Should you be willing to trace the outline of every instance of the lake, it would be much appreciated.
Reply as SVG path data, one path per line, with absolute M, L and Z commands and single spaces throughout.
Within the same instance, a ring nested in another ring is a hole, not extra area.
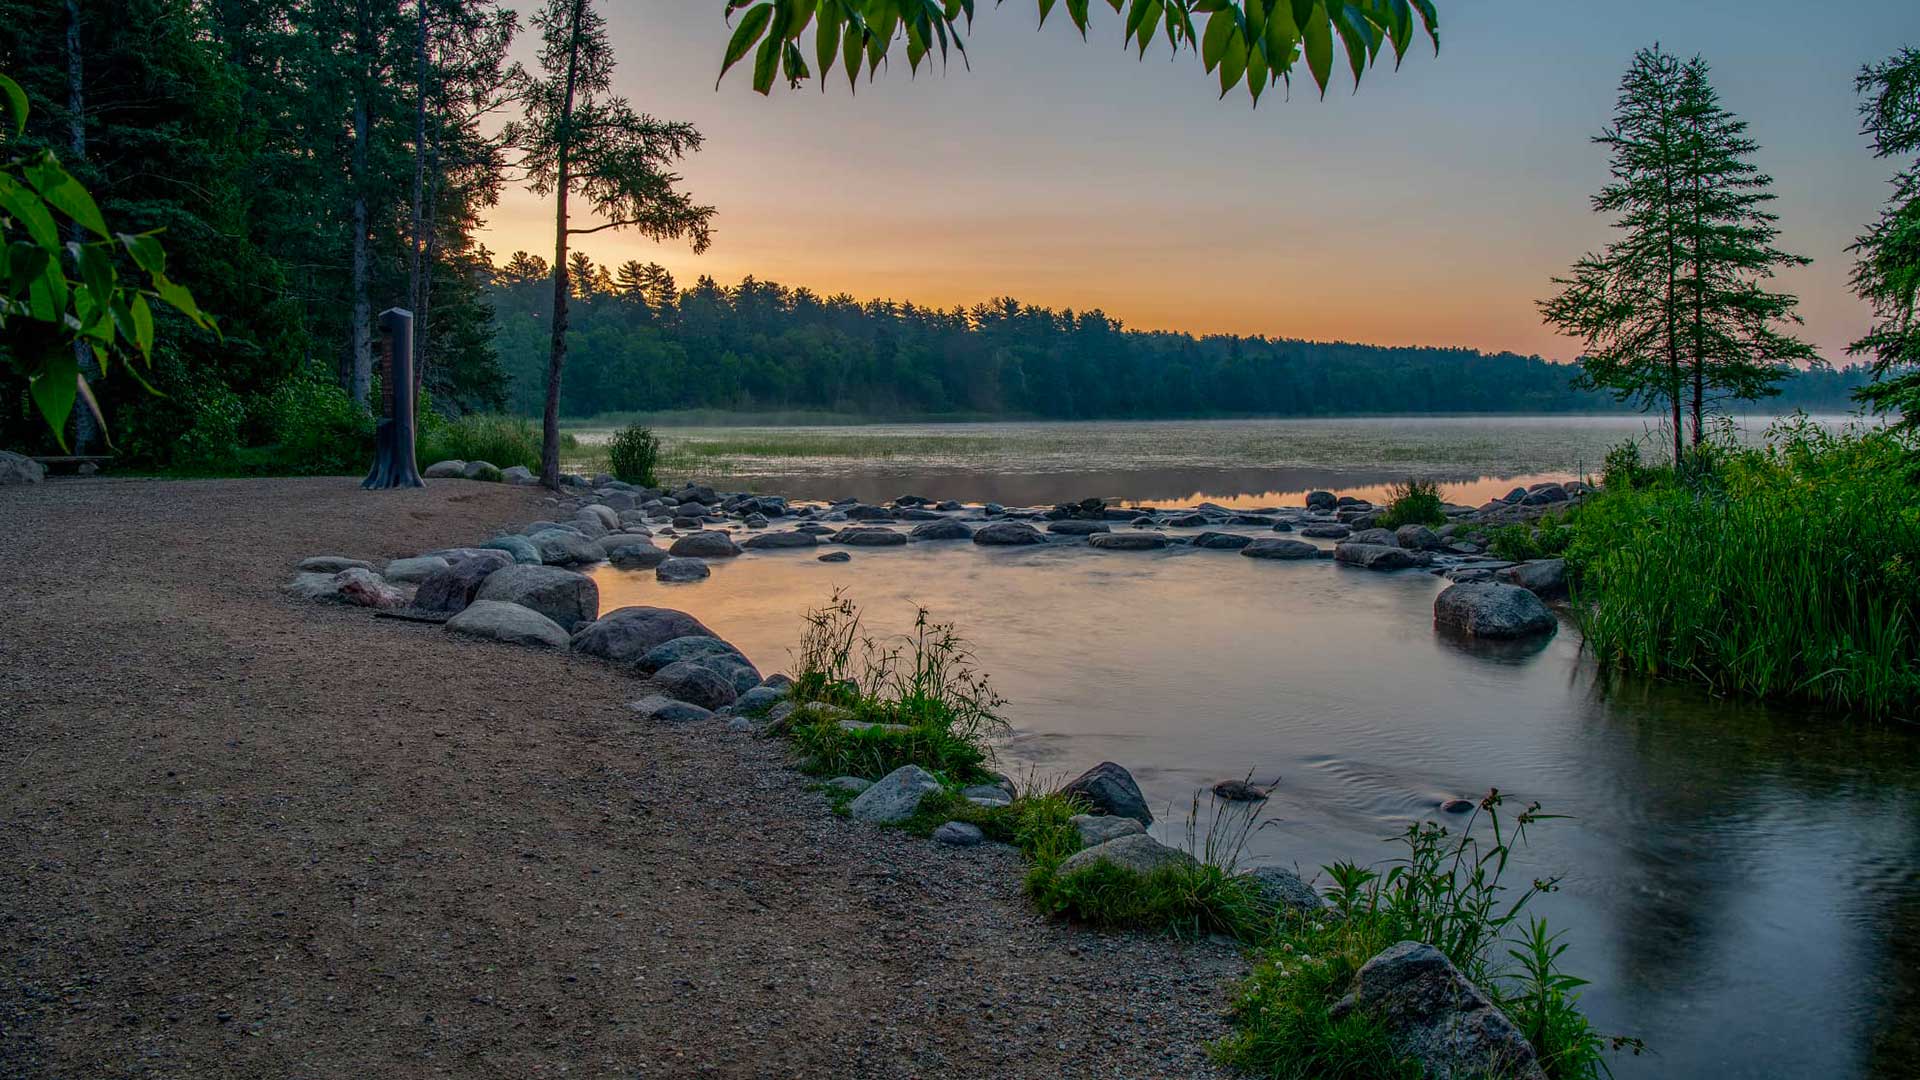
M 1472 649 L 1433 633 L 1432 601 L 1445 583 L 1421 570 L 1383 576 L 1319 561 L 1274 564 L 1219 551 L 1099 552 L 1080 545 L 1001 550 L 954 543 L 854 551 L 851 564 L 819 564 L 808 551 L 751 554 L 715 565 L 710 581 L 676 586 L 602 567 L 602 609 L 648 603 L 688 609 L 770 671 L 787 668 L 805 610 L 844 588 L 876 632 L 908 630 L 917 604 L 960 627 L 1003 696 L 1015 731 L 999 754 L 1013 776 L 1069 777 L 1104 759 L 1131 768 L 1155 810 L 1161 839 L 1184 845 L 1195 793 L 1226 777 L 1278 782 L 1244 862 L 1314 868 L 1335 860 L 1379 861 L 1396 853 L 1380 841 L 1437 812 L 1440 801 L 1497 788 L 1571 819 L 1539 824 L 1512 877 L 1560 876 L 1561 888 L 1538 907 L 1572 941 L 1568 969 L 1593 981 L 1583 1001 L 1601 1029 L 1645 1038 L 1652 1054 L 1613 1063 L 1619 1076 L 1884 1076 L 1912 1071 L 1920 1025 L 1920 732 L 1712 697 L 1692 687 L 1602 682 L 1567 624 L 1545 645 L 1522 651 Z M 733 476 L 765 490 L 888 498 L 901 493 L 1032 504 L 1096 494 L 1154 503 L 1288 504 L 1309 487 L 1364 493 L 1405 474 L 1442 477 L 1458 502 L 1529 477 L 1594 472 L 1608 445 L 1641 429 L 1639 417 L 969 426 L 850 430 L 834 438 L 896 438 L 905 455 L 876 461 L 817 451 L 803 470 L 774 455 L 737 454 Z M 720 433 L 725 439 L 822 446 L 815 432 L 768 436 Z M 980 439 L 943 465 L 932 440 Z M 981 476 L 982 459 L 1005 467 Z

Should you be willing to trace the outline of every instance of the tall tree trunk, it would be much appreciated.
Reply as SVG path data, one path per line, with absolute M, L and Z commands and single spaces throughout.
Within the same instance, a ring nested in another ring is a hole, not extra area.
M 69 151 L 71 163 L 77 166 L 84 161 L 86 150 L 83 81 L 83 58 L 81 42 L 81 17 L 77 0 L 67 0 L 68 25 L 67 30 Z M 86 454 L 97 436 L 97 421 L 90 409 L 83 400 L 80 406 L 73 410 L 75 430 L 73 446 L 75 454 Z M 83 377 L 91 380 L 99 374 L 91 349 L 84 341 L 76 339 L 72 346 L 76 366 Z M 79 245 L 91 239 L 77 222 L 69 226 L 69 242 Z
M 570 165 L 572 112 L 575 96 L 581 21 L 585 0 L 575 0 L 572 10 L 567 75 L 559 123 L 559 135 L 556 159 L 556 230 L 550 355 L 543 423 L 542 483 L 556 492 L 560 487 L 558 413 L 562 373 L 565 359 L 569 293 L 568 254 L 568 198 L 571 179 Z
M 415 315 L 414 392 L 416 396 L 423 381 L 426 353 L 418 348 L 424 316 L 425 279 L 423 273 L 424 232 L 427 226 L 425 213 L 426 109 L 428 71 L 427 52 L 428 26 L 426 0 L 416 0 L 416 93 L 413 191 L 412 196 L 409 283 L 409 306 Z
M 351 326 L 349 340 L 351 375 L 349 391 L 355 406 L 366 410 L 369 406 L 372 359 L 370 326 L 372 315 L 369 294 L 368 210 L 366 193 L 370 136 L 369 89 L 372 78 L 371 14 L 367 0 L 359 0 L 355 32 L 357 60 L 352 118 L 354 137 L 352 153 L 353 229 L 351 248 Z
M 1693 333 L 1692 444 L 1697 450 L 1703 441 L 1703 429 L 1705 370 L 1706 363 L 1704 333 L 1704 271 L 1702 259 L 1701 234 L 1703 224 L 1699 219 L 1701 201 L 1700 178 L 1695 174 L 1692 184 L 1693 235 L 1691 256 L 1693 287 L 1692 329 Z
M 437 198 L 441 184 L 437 144 L 431 147 L 425 214 L 425 234 L 414 341 L 416 371 L 423 372 L 428 361 L 433 272 L 438 251 Z M 423 376 L 419 384 L 424 385 Z

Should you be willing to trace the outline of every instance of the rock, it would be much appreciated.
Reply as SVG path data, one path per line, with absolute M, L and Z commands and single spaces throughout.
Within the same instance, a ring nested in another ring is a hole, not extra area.
M 1246 548 L 1254 538 L 1241 534 L 1214 532 L 1205 532 L 1193 538 L 1192 545 L 1196 548 L 1211 550 L 1238 550 Z
M 608 561 L 617 568 L 632 570 L 654 569 L 670 558 L 669 553 L 644 540 L 639 540 L 620 544 L 606 551 Z M 603 541 L 603 550 L 607 545 Z
M 688 583 L 706 579 L 711 576 L 711 570 L 703 560 L 696 558 L 671 557 L 655 566 L 655 572 L 657 580 L 668 583 Z
M 46 471 L 44 466 L 28 457 L 14 452 L 0 451 L 0 486 L 11 486 L 43 483 Z
M 1477 805 L 1474 801 L 1462 798 L 1455 798 L 1444 801 L 1439 807 L 1442 812 L 1453 814 L 1460 814 L 1472 811 Z
M 543 565 L 538 547 L 525 537 L 517 535 L 503 535 L 490 540 L 480 546 L 483 548 L 503 551 L 510 555 L 515 563 L 526 565 Z
M 1562 599 L 1569 595 L 1565 559 L 1545 559 L 1526 562 L 1496 571 L 1494 575 L 1495 580 L 1523 588 L 1544 599 Z
M 818 537 L 809 532 L 793 530 L 785 530 L 758 535 L 750 538 L 741 545 L 742 549 L 758 551 L 816 547 L 819 542 Z
M 1356 1011 L 1374 1018 L 1386 1027 L 1395 1054 L 1418 1061 L 1427 1077 L 1444 1080 L 1497 1076 L 1511 1080 L 1546 1080 L 1530 1045 L 1518 1028 L 1435 947 L 1416 941 L 1403 941 L 1382 951 L 1359 968 L 1349 993 L 1329 1010 L 1336 1020 Z
M 868 526 L 870 527 L 850 527 L 834 534 L 832 538 L 834 542 L 851 546 L 876 547 L 905 545 L 908 541 L 908 535 L 882 527 Z
M 1250 558 L 1272 560 L 1310 560 L 1320 558 L 1320 548 L 1305 541 L 1286 538 L 1260 538 L 1252 541 L 1240 550 L 1240 554 Z
M 932 510 L 911 507 L 899 510 L 895 515 L 900 521 L 915 521 L 922 522 L 940 520 L 942 515 Z
M 1522 502 L 1528 496 L 1528 491 L 1526 488 L 1516 487 L 1508 492 L 1500 501 L 1507 504 L 1517 504 Z
M 1070 520 L 1053 521 L 1048 527 L 1047 531 L 1056 535 L 1075 536 L 1090 536 L 1094 534 L 1110 532 L 1110 526 L 1104 521 Z
M 1419 524 L 1409 524 L 1398 527 L 1393 533 L 1397 546 L 1411 550 L 1428 551 L 1438 550 L 1446 546 L 1442 538 L 1427 526 Z
M 874 785 L 871 781 L 858 777 L 848 776 L 839 776 L 826 781 L 823 786 L 833 789 L 852 792 L 856 795 L 865 791 Z
M 1089 537 L 1089 545 L 1100 550 L 1115 551 L 1137 551 L 1162 549 L 1168 546 L 1168 538 L 1160 532 L 1143 531 L 1122 533 L 1105 533 Z
M 676 557 L 705 559 L 734 557 L 739 554 L 741 550 L 726 533 L 711 531 L 700 531 L 676 539 L 669 549 L 669 553 Z
M 975 785 L 962 789 L 962 796 L 977 805 L 990 806 L 1008 806 L 1014 799 L 1006 790 L 996 785 Z
M 1168 526 L 1179 528 L 1205 528 L 1215 523 L 1212 517 L 1203 513 L 1188 513 L 1170 517 L 1167 522 Z
M 450 459 L 434 463 L 426 468 L 422 474 L 425 479 L 450 479 L 463 478 L 467 463 L 462 460 Z
M 489 462 L 477 460 L 464 463 L 461 476 L 466 479 L 487 482 L 500 482 L 503 478 L 502 470 Z
M 1558 504 L 1568 501 L 1569 497 L 1565 488 L 1559 483 L 1545 483 L 1532 486 L 1520 501 L 1524 505 L 1532 506 Z
M 620 527 L 617 511 L 603 503 L 594 503 L 582 507 L 579 512 L 578 517 L 585 517 L 590 516 L 606 530 L 611 531 Z
M 668 696 L 711 710 L 730 705 L 737 699 L 738 694 L 732 682 L 724 675 L 705 664 L 689 660 L 684 660 L 669 664 L 652 673 L 650 681 Z
M 851 817 L 857 820 L 882 824 L 897 823 L 913 816 L 926 796 L 941 789 L 939 781 L 919 766 L 908 764 L 886 775 L 853 800 L 848 809 Z
M 1085 814 L 1071 816 L 1070 822 L 1077 829 L 1083 846 L 1091 847 L 1125 836 L 1145 833 L 1145 827 L 1133 818 Z
M 511 484 L 523 486 L 533 486 L 538 484 L 538 478 L 534 476 L 528 467 L 515 465 L 501 471 L 500 479 Z
M 637 500 L 633 494 L 627 491 L 616 489 L 608 489 L 597 493 L 602 505 L 615 512 L 617 517 L 633 510 L 637 505 Z
M 707 667 L 723 677 L 734 687 L 736 694 L 745 694 L 759 686 L 762 680 L 759 672 L 749 659 L 730 643 L 704 633 L 705 627 L 700 627 L 701 633 L 692 633 L 663 642 L 648 649 L 634 661 L 634 670 L 641 675 L 651 675 L 675 663 L 692 663 Z
M 1214 784 L 1211 789 L 1214 795 L 1222 800 L 1247 802 L 1264 801 L 1270 797 L 1269 789 L 1255 785 L 1245 780 L 1230 779 L 1220 781 Z
M 421 611 L 456 613 L 470 606 L 485 580 L 495 572 L 504 568 L 494 560 L 476 557 L 455 562 L 431 574 L 422 581 L 413 599 L 413 607 Z
M 1343 524 L 1328 522 L 1323 522 L 1305 526 L 1300 531 L 1301 536 L 1310 538 L 1340 540 L 1350 538 L 1352 531 L 1350 527 Z
M 1015 521 L 1002 521 L 987 525 L 974 532 L 972 539 L 975 544 L 986 546 L 1020 546 L 1046 543 L 1045 536 L 1029 524 Z
M 1275 910 L 1311 913 L 1326 907 L 1326 902 L 1311 885 L 1292 871 L 1278 867 L 1256 869 L 1245 876 L 1253 883 L 1261 899 Z
M 1435 602 L 1435 622 L 1440 628 L 1478 638 L 1493 639 L 1513 639 L 1554 632 L 1558 623 L 1537 596 L 1520 586 L 1491 582 L 1454 584 L 1443 591 Z
M 1245 512 L 1237 512 L 1230 515 L 1230 520 L 1232 524 L 1265 528 L 1271 527 L 1277 523 L 1273 517 L 1261 514 Z
M 1431 557 L 1425 553 L 1408 551 L 1399 547 L 1376 544 L 1350 542 L 1337 544 L 1334 558 L 1341 563 L 1375 571 L 1392 571 L 1425 566 L 1430 563 Z
M 334 580 L 338 600 L 351 605 L 381 609 L 394 609 L 404 605 L 407 599 L 401 591 L 384 581 L 381 576 L 365 569 L 351 568 L 336 574 Z
M 1354 543 L 1399 547 L 1398 538 L 1393 531 L 1382 528 L 1365 528 L 1357 527 L 1350 539 Z
M 1062 877 L 1104 862 L 1142 874 L 1149 874 L 1165 866 L 1188 865 L 1196 862 L 1188 852 L 1164 845 L 1143 833 L 1119 837 L 1079 851 L 1061 863 L 1057 871 Z
M 337 556 L 315 556 L 302 560 L 297 567 L 297 571 L 301 573 L 333 575 L 347 569 L 359 569 L 372 570 L 372 565 L 365 561 Z
M 818 561 L 825 563 L 845 563 L 851 561 L 851 555 L 846 552 L 831 552 L 818 556 Z
M 553 566 L 592 564 L 603 560 L 604 553 L 598 543 L 575 530 L 562 528 L 545 529 L 526 538 L 537 550 L 544 565 Z
M 628 704 L 630 709 L 645 719 L 669 723 L 685 723 L 713 719 L 712 711 L 693 703 L 684 701 L 662 694 L 651 694 Z
M 654 650 L 667 643 L 697 638 L 718 642 L 726 649 L 732 650 L 696 618 L 680 610 L 649 606 L 627 606 L 607 613 L 573 635 L 571 645 L 574 651 L 618 663 L 637 663 Z M 664 656 L 641 673 L 648 674 L 669 663 L 689 658 L 695 653 L 681 652 L 669 657 Z
M 985 836 L 978 827 L 969 823 L 954 821 L 947 821 L 933 831 L 932 838 L 936 842 L 951 846 L 964 847 L 978 846 L 984 842 Z
M 909 535 L 912 540 L 921 541 L 970 540 L 974 531 L 957 520 L 943 518 L 939 520 L 928 521 L 915 527 Z
M 488 577 L 475 595 L 475 600 L 491 600 L 515 603 L 540 613 L 565 629 L 597 619 L 599 613 L 599 595 L 597 586 L 592 579 L 580 574 L 550 566 L 515 565 L 497 571 Z
M 569 640 L 566 631 L 551 619 L 542 614 L 515 603 L 492 600 L 475 600 L 450 618 L 445 625 L 446 631 L 513 644 L 548 648 L 564 648 Z
M 784 688 L 762 685 L 749 688 L 740 694 L 733 707 L 734 713 L 739 716 L 756 717 L 765 715 L 789 696 Z
M 1333 510 L 1338 504 L 1338 499 L 1333 493 L 1325 491 L 1312 491 L 1306 497 L 1305 504 L 1309 510 Z
M 1153 818 L 1135 781 L 1126 769 L 1112 762 L 1101 762 L 1061 789 L 1062 794 L 1080 796 L 1098 814 L 1130 818 L 1144 826 L 1151 825 Z
M 570 521 L 564 524 L 564 528 L 579 533 L 590 540 L 598 540 L 609 534 L 610 530 L 601 517 L 583 509 Z
M 387 581 L 404 584 L 416 584 L 423 581 L 434 573 L 448 568 L 450 562 L 443 558 L 431 556 L 390 560 L 383 574 Z

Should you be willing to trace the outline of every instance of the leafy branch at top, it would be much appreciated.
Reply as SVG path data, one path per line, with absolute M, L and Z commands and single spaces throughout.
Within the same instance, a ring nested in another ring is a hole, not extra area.
M 1217 75 L 1222 97 L 1244 82 L 1255 103 L 1267 87 L 1290 82 L 1296 63 L 1304 57 L 1309 73 L 1324 97 L 1338 53 L 1344 55 L 1356 85 L 1385 45 L 1391 45 L 1396 67 L 1415 37 L 1417 27 L 1438 49 L 1438 15 L 1432 0 L 1104 0 L 1124 21 L 1123 43 L 1143 54 L 1157 40 L 1165 40 L 1175 55 L 1185 48 L 1197 52 L 1206 71 Z M 903 42 L 910 70 L 936 52 L 944 63 L 951 52 L 967 57 L 963 32 L 970 29 L 976 0 L 725 0 L 727 19 L 744 10 L 724 53 L 720 76 L 753 53 L 752 88 L 769 94 L 777 75 L 794 88 L 815 74 L 802 42 L 810 26 L 813 30 L 812 62 L 823 77 L 839 65 L 853 87 L 864 65 L 871 80 L 895 41 Z M 1062 0 L 1068 16 L 1084 38 L 1089 28 L 1091 0 Z M 1056 0 L 1036 0 L 1042 25 L 1056 6 Z

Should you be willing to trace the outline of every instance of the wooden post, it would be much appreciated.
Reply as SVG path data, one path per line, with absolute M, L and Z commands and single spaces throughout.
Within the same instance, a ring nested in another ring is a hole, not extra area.
M 393 308 L 381 313 L 379 321 L 382 332 L 379 363 L 381 383 L 381 413 L 376 430 L 376 459 L 363 485 L 367 490 L 425 486 L 417 466 L 415 443 L 416 432 L 412 342 L 413 315 L 407 309 Z

